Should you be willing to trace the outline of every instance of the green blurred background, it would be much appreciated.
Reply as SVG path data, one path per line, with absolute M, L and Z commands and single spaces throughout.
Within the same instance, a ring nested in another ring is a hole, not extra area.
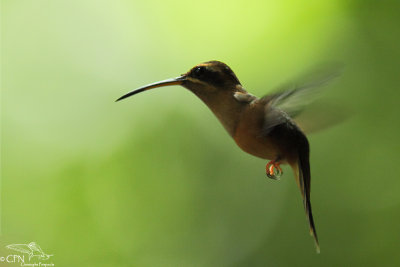
M 213 0 L 195 1 L 4 0 L 1 4 L 1 68 L 2 87 L 1 110 L 1 223 L 0 254 L 10 253 L 4 245 L 36 241 L 58 266 L 398 266 L 400 245 L 399 108 L 400 11 L 398 1 L 217 1 Z M 288 167 L 280 182 L 265 178 L 265 161 L 246 154 L 237 147 L 208 109 L 189 92 L 179 87 L 168 87 L 142 94 L 119 103 L 114 103 L 115 99 L 130 90 L 145 84 L 179 75 L 198 63 L 214 59 L 220 60 L 230 65 L 246 88 L 256 95 L 261 96 L 322 61 L 339 61 L 346 65 L 343 77 L 331 85 L 326 99 L 352 111 L 352 116 L 342 124 L 310 136 L 312 173 L 312 201 L 322 254 L 316 255 L 303 209 L 300 194 Z

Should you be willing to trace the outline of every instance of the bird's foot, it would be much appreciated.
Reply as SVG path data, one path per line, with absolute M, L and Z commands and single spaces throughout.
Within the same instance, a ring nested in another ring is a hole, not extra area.
M 267 177 L 275 180 L 279 180 L 283 172 L 280 166 L 280 163 L 275 161 L 270 161 L 266 166 L 266 173 Z

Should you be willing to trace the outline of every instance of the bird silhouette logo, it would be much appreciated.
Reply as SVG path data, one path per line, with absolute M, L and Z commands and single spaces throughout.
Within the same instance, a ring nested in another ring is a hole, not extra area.
M 48 260 L 52 255 L 51 255 L 44 253 L 40 246 L 36 243 L 34 242 L 32 242 L 28 244 L 13 244 L 5 246 L 9 249 L 10 249 L 26 254 L 28 254 L 29 258 L 29 262 L 30 261 L 32 257 L 38 257 L 38 259 L 43 260 Z

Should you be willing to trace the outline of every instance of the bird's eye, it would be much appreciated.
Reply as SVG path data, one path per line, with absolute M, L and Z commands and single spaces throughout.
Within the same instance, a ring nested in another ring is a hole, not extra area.
M 194 70 L 195 77 L 196 76 L 201 76 L 205 73 L 206 69 L 204 66 L 198 66 L 200 67 L 196 67 Z

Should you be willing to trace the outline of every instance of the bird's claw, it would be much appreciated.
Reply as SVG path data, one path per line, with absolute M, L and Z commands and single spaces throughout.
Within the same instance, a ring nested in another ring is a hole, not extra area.
M 279 162 L 271 161 L 266 165 L 266 174 L 268 178 L 276 180 L 279 180 L 281 176 L 283 173 L 282 168 L 281 170 L 280 164 Z

